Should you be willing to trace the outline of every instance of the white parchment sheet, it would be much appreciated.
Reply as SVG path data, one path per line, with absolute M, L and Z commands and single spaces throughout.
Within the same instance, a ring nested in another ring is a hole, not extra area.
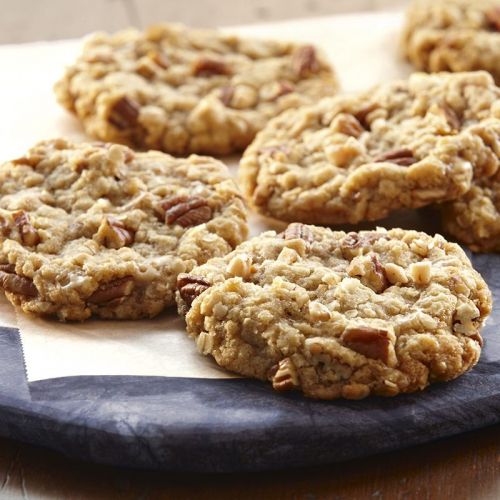
M 92 320 L 81 323 L 60 323 L 54 320 L 36 318 L 17 312 L 0 295 L 0 326 L 19 327 L 24 353 L 28 380 L 33 381 L 58 377 L 82 375 L 142 375 L 174 377 L 225 378 L 233 376 L 220 368 L 210 359 L 198 354 L 193 341 L 185 334 L 183 322 L 171 311 L 153 320 L 124 322 Z M 6 46 L 0 46 L 0 108 L 2 112 L 0 123 L 0 162 L 23 155 L 26 150 L 39 140 L 62 136 L 78 141 L 86 139 L 77 121 L 56 103 L 52 89 L 53 83 L 61 76 L 64 66 L 72 61 L 80 51 L 81 41 L 62 41 Z M 238 27 L 227 31 L 249 36 L 287 39 L 314 43 L 323 48 L 336 68 L 344 91 L 357 91 L 386 80 L 407 76 L 411 69 L 399 60 L 397 51 L 402 19 L 401 13 L 381 14 L 359 14 Z M 252 236 L 271 227 L 262 219 L 252 214 L 250 222 Z M 234 160 L 231 166 L 232 171 L 236 170 Z

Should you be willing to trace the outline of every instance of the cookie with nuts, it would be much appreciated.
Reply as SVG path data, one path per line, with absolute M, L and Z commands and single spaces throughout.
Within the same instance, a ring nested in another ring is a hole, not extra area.
M 195 340 L 200 352 L 213 357 L 219 365 L 242 375 L 270 381 L 276 391 L 298 390 L 310 397 L 322 399 L 348 398 L 359 399 L 371 394 L 388 396 L 422 390 L 432 382 L 452 380 L 471 368 L 478 360 L 482 345 L 481 328 L 491 309 L 491 293 L 458 244 L 448 242 L 440 235 L 430 236 L 422 232 L 398 229 L 354 232 L 350 233 L 293 223 L 281 234 L 271 231 L 243 243 L 227 256 L 213 259 L 178 278 L 177 300 L 180 312 L 185 315 L 188 334 Z
M 479 179 L 473 183 L 473 187 L 460 199 L 441 205 L 442 221 L 445 231 L 475 252 L 500 252 L 500 170 L 494 177 Z M 500 125 L 499 127 L 499 138 L 500 136 Z
M 281 220 L 320 224 L 355 223 L 383 218 L 399 209 L 414 208 L 458 198 L 470 188 L 473 175 L 478 178 L 494 175 L 500 164 L 498 154 L 500 140 L 495 131 L 500 119 L 500 89 L 496 87 L 490 75 L 484 72 L 465 73 L 414 74 L 407 80 L 387 83 L 357 95 L 343 95 L 324 99 L 313 105 L 287 111 L 269 122 L 245 152 L 240 164 L 241 185 L 250 204 L 261 213 Z
M 402 37 L 402 50 L 406 58 L 418 69 L 431 72 L 446 71 L 461 72 L 459 71 L 484 70 L 489 71 L 500 85 L 500 0 L 413 0 L 408 10 Z
M 284 110 L 314 101 L 337 90 L 337 80 L 332 68 L 318 49 L 310 45 L 285 42 L 247 39 L 214 31 L 191 29 L 181 25 L 165 24 L 151 27 L 143 33 L 132 29 L 111 35 L 97 34 L 87 42 L 80 57 L 66 72 L 55 88 L 59 102 L 79 118 L 88 134 L 101 140 L 123 143 L 138 148 L 158 149 L 176 155 L 191 153 L 226 154 L 243 150 L 269 119 Z
M 135 153 L 126 146 L 97 143 L 76 145 L 61 139 L 39 143 L 27 155 L 0 166 L 0 286 L 10 301 L 30 313 L 56 316 L 61 320 L 83 320 L 93 315 L 103 318 L 130 319 L 155 316 L 173 303 L 177 277 L 212 258 L 226 255 L 247 237 L 246 210 L 237 187 L 223 164 L 211 158 L 192 155 L 185 159 L 178 159 L 160 152 Z

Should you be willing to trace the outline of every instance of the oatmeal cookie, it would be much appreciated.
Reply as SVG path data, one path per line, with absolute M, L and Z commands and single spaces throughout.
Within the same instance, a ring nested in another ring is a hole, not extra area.
M 152 148 L 178 155 L 189 153 L 226 154 L 243 150 L 269 119 L 285 109 L 314 101 L 320 97 L 333 94 L 337 88 L 337 80 L 326 58 L 313 46 L 283 42 L 254 40 L 207 30 L 195 30 L 179 25 L 164 24 L 152 27 L 144 32 L 131 29 L 111 35 L 97 34 L 87 42 L 80 57 L 66 72 L 55 88 L 59 102 L 79 118 L 88 134 L 102 140 L 121 143 L 140 148 Z
M 492 148 L 490 127 L 497 123 L 500 92 L 487 72 L 466 73 L 414 74 L 408 80 L 388 83 L 358 95 L 343 95 L 324 99 L 314 105 L 287 111 L 269 122 L 246 151 L 240 163 L 240 179 L 244 193 L 254 208 L 263 214 L 282 220 L 324 224 L 349 223 L 380 219 L 399 209 L 421 207 L 429 204 L 458 198 L 470 188 L 473 173 L 476 177 L 493 175 L 499 167 L 499 159 Z
M 400 229 L 353 232 L 334 232 L 330 229 L 293 223 L 281 234 L 271 231 L 245 242 L 227 256 L 213 259 L 187 274 L 179 275 L 177 296 L 180 312 L 186 315 L 187 330 L 203 354 L 213 356 L 219 365 L 242 375 L 272 382 L 274 389 L 281 391 L 296 389 L 313 398 L 332 399 L 340 397 L 356 399 L 373 394 L 390 396 L 423 389 L 432 382 L 452 380 L 472 367 L 479 358 L 482 342 L 480 329 L 491 308 L 491 292 L 459 246 L 448 242 L 441 235 L 431 236 L 417 231 Z
M 247 237 L 245 208 L 238 190 L 223 164 L 211 158 L 194 156 L 184 159 L 177 159 L 159 152 L 135 153 L 126 146 L 106 144 L 73 144 L 60 139 L 37 144 L 26 156 L 0 166 L 0 285 L 9 300 L 27 312 L 42 315 L 55 315 L 61 320 L 83 320 L 93 315 L 103 318 L 132 319 L 154 316 L 173 303 L 177 276 L 214 257 L 226 254 Z
M 407 18 L 402 38 L 402 50 L 407 59 L 420 70 L 433 72 L 442 71 L 467 71 L 483 69 L 491 73 L 499 85 L 500 83 L 500 0 L 414 0 L 407 13 Z

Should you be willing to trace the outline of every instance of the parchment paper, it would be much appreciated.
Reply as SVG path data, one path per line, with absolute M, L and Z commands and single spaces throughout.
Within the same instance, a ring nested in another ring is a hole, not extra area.
M 222 378 L 232 377 L 211 360 L 198 354 L 192 341 L 185 334 L 182 321 L 171 311 L 154 320 L 129 322 L 88 321 L 83 323 L 65 324 L 17 313 L 17 324 L 13 310 L 4 297 L 0 297 L 0 326 L 18 326 L 23 346 L 28 381 L 79 375 L 152 375 L 170 377 Z M 0 46 L 0 108 L 2 112 L 0 123 L 0 162 L 23 155 L 26 150 L 39 140 L 62 136 L 78 141 L 86 139 L 77 121 L 56 103 L 52 89 L 53 84 L 61 75 L 65 64 L 70 64 L 78 54 L 82 41 L 72 40 L 7 46 Z M 397 46 L 402 17 L 400 13 L 385 14 L 360 14 L 239 27 L 226 30 L 238 34 L 267 38 L 279 38 L 315 43 L 325 50 L 337 70 L 344 91 L 358 91 L 385 80 L 408 76 L 410 68 L 398 59 Z M 276 225 L 253 214 L 250 219 L 252 236 L 266 229 L 276 229 Z M 226 160 L 232 172 L 236 171 L 237 158 Z

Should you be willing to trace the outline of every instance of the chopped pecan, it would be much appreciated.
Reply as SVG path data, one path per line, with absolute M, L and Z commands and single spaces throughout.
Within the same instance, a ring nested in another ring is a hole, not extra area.
M 364 127 L 362 126 L 360 122 L 356 117 L 352 115 L 346 114 L 339 118 L 337 125 L 338 131 L 344 134 L 357 138 L 365 131 Z
M 356 327 L 349 327 L 345 329 L 342 338 L 343 343 L 349 348 L 369 358 L 380 360 L 386 364 L 390 361 L 391 347 L 391 342 L 388 330 L 379 329 L 366 326 L 358 326 Z
M 89 303 L 96 304 L 101 304 L 113 301 L 113 300 L 125 298 L 131 294 L 134 288 L 134 279 L 130 276 L 126 276 L 101 285 L 87 300 Z
M 123 222 L 111 216 L 107 216 L 102 221 L 98 229 L 96 236 L 96 240 L 104 246 L 113 249 L 118 249 L 131 244 L 134 240 L 134 231 L 126 227 Z
M 204 278 L 199 276 L 182 273 L 177 277 L 177 288 L 182 298 L 189 307 L 197 296 L 198 297 L 201 294 L 206 290 L 211 287 L 211 283 Z
M 392 150 L 380 155 L 373 160 L 375 163 L 382 162 L 387 162 L 394 163 L 401 166 L 409 166 L 419 161 L 413 156 L 413 152 L 409 149 L 405 148 L 400 148 L 402 149 Z
M 124 130 L 133 127 L 137 124 L 140 109 L 140 105 L 134 100 L 126 96 L 124 96 L 115 102 L 111 109 L 108 117 L 108 121 L 119 129 Z
M 378 104 L 372 103 L 366 106 L 365 106 L 353 114 L 353 115 L 358 121 L 362 126 L 365 130 L 370 130 L 370 125 L 367 120 L 368 115 L 373 111 L 378 108 Z
M 234 87 L 229 85 L 221 88 L 220 93 L 220 99 L 223 104 L 228 107 L 231 105 L 231 102 L 234 95 Z
M 162 213 L 164 213 L 165 223 L 170 224 L 179 224 L 184 227 L 188 227 L 198 225 L 206 222 L 210 220 L 212 216 L 212 210 L 205 199 L 194 196 L 192 197 L 179 195 L 181 196 L 173 196 L 160 203 L 159 208 Z
M 14 222 L 18 229 L 20 234 L 21 240 L 24 245 L 31 246 L 36 246 L 40 242 L 40 238 L 38 232 L 32 225 L 27 214 L 21 210 L 12 214 Z
M 10 225 L 7 219 L 4 217 L 0 215 L 0 235 L 3 236 L 7 236 L 10 232 Z
M 193 70 L 193 75 L 198 76 L 206 77 L 216 75 L 229 75 L 232 73 L 231 70 L 224 61 L 204 57 L 197 60 L 194 65 Z
M 390 284 L 384 269 L 379 260 L 376 254 L 371 254 L 371 260 L 373 264 L 374 270 L 374 279 L 375 290 L 378 294 L 382 292 L 387 288 L 388 288 Z
M 461 125 L 461 121 L 459 117 L 455 111 L 449 106 L 447 104 L 443 104 L 442 106 L 441 104 L 441 110 L 442 108 L 446 120 L 450 126 L 453 130 L 459 130 Z
M 298 377 L 296 369 L 290 358 L 285 358 L 280 361 L 272 378 L 272 384 L 274 389 L 278 391 L 285 391 L 292 390 L 298 387 Z
M 168 69 L 170 66 L 170 61 L 168 57 L 164 53 L 157 51 L 151 51 L 148 53 L 148 57 L 157 65 L 164 69 Z
M 387 237 L 383 233 L 373 232 L 355 233 L 357 232 L 350 232 L 340 241 L 340 248 L 346 248 L 350 249 L 363 248 L 369 246 L 379 239 Z
M 299 48 L 295 51 L 292 57 L 292 70 L 297 76 L 301 78 L 305 76 L 310 73 L 315 73 L 319 71 L 320 67 L 318 59 L 317 60 L 316 50 L 313 46 L 307 45 Z
M 500 5 L 493 7 L 486 12 L 486 17 L 489 27 L 494 31 L 500 31 Z
M 276 93 L 272 96 L 272 100 L 275 100 L 294 91 L 295 89 L 294 85 L 291 83 L 283 80 L 278 82 L 277 83 Z
M 30 297 L 36 297 L 38 294 L 37 288 L 33 283 L 31 279 L 15 274 L 15 266 L 8 264 L 4 265 L 0 265 L 0 285 L 5 291 Z
M 310 227 L 305 225 L 301 223 L 291 223 L 283 233 L 279 233 L 281 237 L 286 240 L 295 239 L 302 239 L 308 243 L 312 243 L 315 239 L 314 233 L 312 231 Z

